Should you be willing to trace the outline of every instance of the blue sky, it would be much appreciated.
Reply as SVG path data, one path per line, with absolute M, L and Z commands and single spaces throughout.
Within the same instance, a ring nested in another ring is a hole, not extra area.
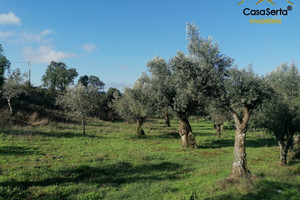
M 235 59 L 235 63 L 240 68 L 246 67 L 250 63 L 258 74 L 265 74 L 271 71 L 282 62 L 300 62 L 300 5 L 298 1 L 290 0 L 294 3 L 293 10 L 286 16 L 280 16 L 270 17 L 282 20 L 282 24 L 249 24 L 250 19 L 260 19 L 271 18 L 266 16 L 255 17 L 243 16 L 243 8 L 260 9 L 270 7 L 271 9 L 286 8 L 289 4 L 284 0 L 272 0 L 277 4 L 275 6 L 266 1 L 256 5 L 257 0 L 246 0 L 241 6 L 236 4 L 241 0 L 219 0 L 214 1 L 194 0 L 85 0 L 0 0 L 0 42 L 3 46 L 5 55 L 12 63 L 12 68 L 20 67 L 23 72 L 27 70 L 27 63 L 15 63 L 21 61 L 32 61 L 32 83 L 37 86 L 41 84 L 41 78 L 51 60 L 63 61 L 70 67 L 76 68 L 80 76 L 85 75 L 97 75 L 106 85 L 106 90 L 110 87 L 116 87 L 120 89 L 124 86 L 131 86 L 140 75 L 142 71 L 147 71 L 146 62 L 155 56 L 160 56 L 168 60 L 179 51 L 187 52 L 186 47 L 187 43 L 186 38 L 185 27 L 187 22 L 192 22 L 197 25 L 203 37 L 211 36 L 219 45 L 222 53 Z

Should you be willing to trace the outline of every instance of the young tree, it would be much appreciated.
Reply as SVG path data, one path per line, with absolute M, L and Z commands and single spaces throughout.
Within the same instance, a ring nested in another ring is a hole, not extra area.
M 182 52 L 178 52 L 176 56 L 167 63 L 164 59 L 157 57 L 149 61 L 147 65 L 151 74 L 151 82 L 152 90 L 155 95 L 153 97 L 157 103 L 156 102 L 156 106 L 160 109 L 162 109 L 166 106 L 170 106 L 174 110 L 180 121 L 179 132 L 182 142 L 182 147 L 191 147 L 193 148 L 197 147 L 196 140 L 189 122 L 189 118 L 197 108 L 199 104 L 198 100 L 193 92 L 194 87 L 190 84 L 191 82 L 191 72 L 194 67 L 194 64 L 191 58 L 185 55 Z
M 10 68 L 10 63 L 8 59 L 7 61 L 7 59 L 3 54 L 3 49 L 0 43 L 0 89 L 1 89 L 4 82 L 5 69 L 6 70 Z
M 1 92 L 3 96 L 7 99 L 8 107 L 9 105 L 10 114 L 13 115 L 13 109 L 11 104 L 11 100 L 14 98 L 16 98 L 22 93 L 25 91 L 23 85 L 24 87 L 24 75 L 22 75 L 20 70 L 18 69 L 16 69 L 8 78 L 6 82 L 3 85 Z
M 265 79 L 255 74 L 251 68 L 245 69 L 240 70 L 236 68 L 229 69 L 229 75 L 224 82 L 223 89 L 218 90 L 224 92 L 220 94 L 218 99 L 221 106 L 226 109 L 230 112 L 235 122 L 236 129 L 235 132 L 234 157 L 231 174 L 228 179 L 237 180 L 243 178 L 249 178 L 252 176 L 250 172 L 247 168 L 246 155 L 246 135 L 249 121 L 252 114 L 255 109 L 265 100 L 269 98 L 271 93 L 270 89 L 266 83 Z
M 97 100 L 98 89 L 92 86 L 86 87 L 83 85 L 79 83 L 73 87 L 68 88 L 65 93 L 59 96 L 56 101 L 56 105 L 60 106 L 67 111 L 71 111 L 79 117 L 81 117 L 82 123 L 83 135 L 85 135 L 85 131 L 86 117 L 94 110 Z
M 43 84 L 46 88 L 48 88 L 53 92 L 57 89 L 61 91 L 59 92 L 63 92 L 66 90 L 67 86 L 74 83 L 74 78 L 78 76 L 78 73 L 77 73 L 75 68 L 66 69 L 68 68 L 66 64 L 62 62 L 58 62 L 52 61 L 51 62 L 42 78 Z
M 264 128 L 269 132 L 274 135 L 279 145 L 280 149 L 280 162 L 286 165 L 287 159 L 288 151 L 293 148 L 293 138 L 296 133 L 300 131 L 300 87 L 300 75 L 298 70 L 295 64 L 293 63 L 289 66 L 285 63 L 284 63 L 274 71 L 267 75 L 267 79 L 275 93 L 273 95 L 271 100 L 266 102 L 260 107 L 260 111 L 257 117 L 257 124 Z
M 127 121 L 136 121 L 137 123 L 137 129 L 136 134 L 139 135 L 145 135 L 145 133 L 142 127 L 143 124 L 149 116 L 150 117 L 153 113 L 153 105 L 150 94 L 150 85 L 148 84 L 149 80 L 149 77 L 144 74 L 143 74 L 141 78 L 139 78 L 132 88 L 125 88 L 125 90 L 123 96 L 118 98 L 118 97 L 114 100 L 112 106 L 117 113 Z

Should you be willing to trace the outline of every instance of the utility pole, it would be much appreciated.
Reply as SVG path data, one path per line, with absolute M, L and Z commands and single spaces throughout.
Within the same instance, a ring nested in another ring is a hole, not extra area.
M 31 62 L 28 62 L 28 66 L 29 72 L 28 77 L 29 75 L 29 86 L 31 86 Z

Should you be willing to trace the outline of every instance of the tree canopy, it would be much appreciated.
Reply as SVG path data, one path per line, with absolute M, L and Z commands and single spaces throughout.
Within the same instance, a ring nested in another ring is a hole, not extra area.
M 132 88 L 125 88 L 124 94 L 120 97 L 117 97 L 113 102 L 112 106 L 117 113 L 123 118 L 127 121 L 136 121 L 138 126 L 137 129 L 137 135 L 144 135 L 144 131 L 141 127 L 148 117 L 150 117 L 153 113 L 153 102 L 151 98 L 151 94 L 149 82 L 149 77 L 144 73 L 136 82 Z
M 289 150 L 293 148 L 293 138 L 296 132 L 300 132 L 300 88 L 300 75 L 296 65 L 293 63 L 289 66 L 285 63 L 281 64 L 283 65 L 278 66 L 276 70 L 268 74 L 267 79 L 274 92 L 270 100 L 261 105 L 260 111 L 257 115 L 255 120 L 256 126 L 263 127 L 265 130 L 274 135 L 280 147 L 280 161 L 285 164 L 287 161 L 287 155 Z
M 58 90 L 62 92 L 66 90 L 67 86 L 74 83 L 74 78 L 78 76 L 78 74 L 75 68 L 70 68 L 69 70 L 67 66 L 64 62 L 59 62 L 51 61 L 50 65 L 47 68 L 46 72 L 43 76 L 42 78 L 43 84 L 44 87 L 48 88 L 52 91 Z
M 232 59 L 221 54 L 217 44 L 213 43 L 212 39 L 204 39 L 201 37 L 197 28 L 194 24 L 188 23 L 187 28 L 188 41 L 189 41 L 188 47 L 189 55 L 185 55 L 183 52 L 179 52 L 168 62 L 161 58 L 157 57 L 154 58 L 147 63 L 151 77 L 153 89 L 156 93 L 154 97 L 158 103 L 159 107 L 166 106 L 170 106 L 175 112 L 180 120 L 180 125 L 179 132 L 181 136 L 183 146 L 192 147 L 196 147 L 196 141 L 194 136 L 188 119 L 190 116 L 199 114 L 199 110 L 204 109 L 205 103 L 205 98 L 217 96 L 221 88 L 220 85 L 220 80 L 223 80 L 226 71 L 231 65 Z
M 81 76 L 78 81 L 79 82 L 85 86 L 87 87 L 88 86 L 92 86 L 98 88 L 99 91 L 104 89 L 105 84 L 99 79 L 99 77 L 92 75 L 89 76 L 85 75 L 83 76 Z
M 3 51 L 2 45 L 0 43 L 0 88 L 1 88 L 4 82 L 5 69 L 6 70 L 10 68 L 10 63 L 8 59 L 4 56 Z
M 6 99 L 9 107 L 10 113 L 12 116 L 13 114 L 13 109 L 11 103 L 11 99 L 18 97 L 19 95 L 25 91 L 24 87 L 24 76 L 19 69 L 17 69 L 13 71 L 7 79 L 6 81 L 3 85 L 2 89 L 0 90 L 2 94 Z

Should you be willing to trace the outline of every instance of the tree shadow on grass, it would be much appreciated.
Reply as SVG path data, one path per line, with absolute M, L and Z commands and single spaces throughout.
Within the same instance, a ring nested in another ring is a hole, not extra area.
M 21 147 L 15 146 L 1 146 L 0 149 L 0 156 L 7 156 L 14 155 L 18 156 L 25 155 L 30 155 L 38 153 L 36 150 L 38 149 L 36 148 Z
M 18 136 L 43 136 L 47 137 L 66 138 L 85 137 L 90 138 L 98 138 L 103 139 L 104 137 L 94 135 L 90 135 L 88 134 L 84 135 L 81 133 L 76 133 L 69 131 L 59 131 L 55 130 L 50 132 L 32 131 L 24 130 L 1 130 L 1 132 L 2 134 Z
M 179 139 L 181 138 L 178 131 L 173 131 L 171 132 L 165 132 L 161 133 L 158 135 L 156 137 L 164 139 Z M 217 138 L 216 133 L 214 133 L 204 132 L 204 133 L 200 131 L 196 131 L 192 133 L 196 136 L 196 138 L 197 140 L 197 137 L 208 136 L 209 136 Z
M 229 147 L 233 147 L 234 145 L 234 139 L 220 139 L 218 140 L 214 140 L 208 141 L 203 144 L 198 146 L 198 148 L 212 148 L 212 149 L 216 148 Z M 246 147 L 266 147 L 277 146 L 277 145 L 273 138 L 261 138 L 263 139 L 249 140 L 251 139 L 246 140 Z
M 298 158 L 292 158 L 292 159 L 288 161 L 287 165 L 289 166 L 293 166 L 299 164 L 300 163 L 300 159 Z M 300 175 L 300 165 L 295 172 L 292 172 L 299 175 Z
M 176 163 L 167 162 L 163 162 L 156 164 L 146 164 L 135 166 L 127 162 L 116 162 L 118 163 L 103 166 L 99 167 L 91 167 L 87 165 L 83 165 L 72 168 L 66 169 L 59 171 L 53 173 L 53 177 L 42 180 L 34 181 L 17 181 L 13 179 L 4 182 L 0 182 L 0 186 L 7 188 L 14 188 L 24 190 L 30 193 L 29 188 L 32 187 L 44 187 L 53 185 L 58 186 L 60 185 L 79 184 L 79 183 L 96 185 L 97 187 L 106 186 L 114 187 L 118 187 L 123 184 L 127 183 L 140 182 L 142 183 L 147 182 L 154 182 L 166 180 L 173 180 L 178 179 L 180 175 L 185 171 L 182 166 Z
M 167 132 L 160 134 L 156 136 L 157 138 L 166 139 L 180 139 L 180 136 L 178 132 Z
M 262 180 L 258 180 L 260 181 L 255 182 L 255 189 L 245 194 L 241 194 L 240 192 L 219 195 L 206 198 L 206 200 L 221 200 L 225 199 L 238 200 L 261 200 L 270 199 L 274 200 L 279 199 L 277 200 L 286 199 L 299 199 L 300 189 L 300 183 L 296 184 L 292 184 L 285 182 Z M 239 185 L 235 186 L 237 190 L 239 190 L 243 189 L 243 185 Z
M 181 138 L 178 131 L 174 131 L 172 132 L 165 132 L 161 133 L 155 137 L 158 137 L 156 138 L 167 139 L 175 139 L 177 140 Z M 216 133 L 207 133 L 209 132 L 204 133 L 200 131 L 201 132 L 193 132 L 193 133 L 196 137 L 197 140 L 197 137 L 208 136 L 214 137 L 217 138 Z

